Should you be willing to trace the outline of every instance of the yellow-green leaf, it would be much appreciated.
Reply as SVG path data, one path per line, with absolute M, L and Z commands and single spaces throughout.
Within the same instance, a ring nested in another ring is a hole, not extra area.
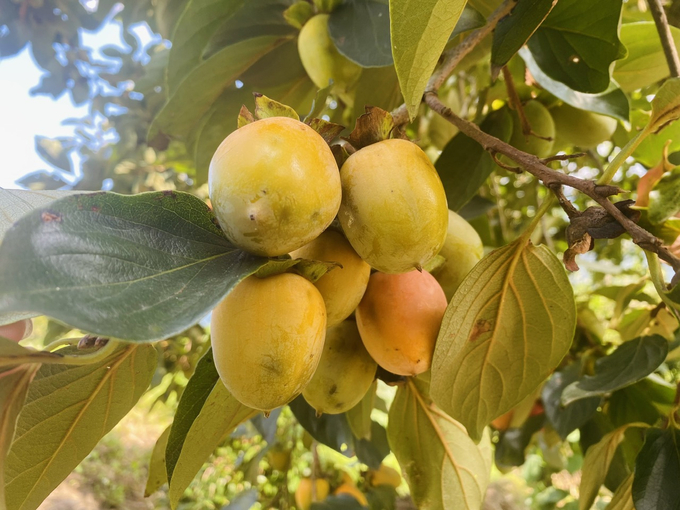
M 7 510 L 5 499 L 5 459 L 8 452 L 14 435 L 17 418 L 25 401 L 29 385 L 40 366 L 39 364 L 28 364 L 0 371 L 0 510 Z
M 90 452 L 101 438 L 129 412 L 149 385 L 157 363 L 157 353 L 151 345 L 124 344 L 109 357 L 98 362 L 81 366 L 43 365 L 30 385 L 27 398 L 18 420 L 14 440 L 7 456 L 6 469 L 6 497 L 8 509 L 16 510 L 35 510 L 47 496 Z
M 169 496 L 172 508 L 176 508 L 184 492 L 209 456 L 217 447 L 227 434 L 231 433 L 236 426 L 259 413 L 241 404 L 236 398 L 232 396 L 219 379 L 210 393 L 201 410 L 194 420 L 184 438 L 183 443 L 169 482 Z
M 652 101 L 652 114 L 649 123 L 649 127 L 653 132 L 657 132 L 670 123 L 680 118 L 680 78 L 670 78 L 662 85 Z
M 171 426 L 168 426 L 159 437 L 154 446 L 149 463 L 148 475 L 145 490 L 145 497 L 149 496 L 155 492 L 163 485 L 167 482 L 166 460 L 165 453 Z
M 640 422 L 638 423 L 630 423 L 620 427 L 607 434 L 596 444 L 592 446 L 587 450 L 583 463 L 580 489 L 579 510 L 586 510 L 590 509 L 599 491 L 600 487 L 604 482 L 611 463 L 618 447 L 624 439 L 626 430 L 630 427 L 647 427 L 650 425 Z
M 464 8 L 466 0 L 390 0 L 389 4 L 392 53 L 402 93 L 411 119 L 415 117 L 427 82 Z
M 55 360 L 62 361 L 63 357 L 61 355 L 44 351 L 38 351 L 27 348 L 11 340 L 0 337 L 0 367 L 5 367 L 19 365 L 25 363 L 48 363 Z
M 388 434 L 389 443 L 408 481 L 413 499 L 417 507 L 422 510 L 479 510 L 484 499 L 491 469 L 491 446 L 488 432 L 484 434 L 481 443 L 477 446 L 466 433 L 465 428 L 431 403 L 427 394 L 427 381 L 421 378 L 415 381 L 411 380 L 399 388 L 389 411 Z
M 377 381 L 374 381 L 364 397 L 360 402 L 346 413 L 347 419 L 352 433 L 359 439 L 371 440 L 371 429 L 372 425 L 371 414 L 374 407 L 377 387 Z
M 432 365 L 432 398 L 440 408 L 464 425 L 474 440 L 479 440 L 486 425 L 515 406 L 531 393 L 557 366 L 568 350 L 573 338 L 576 322 L 576 310 L 573 291 L 561 262 L 544 246 L 534 246 L 520 238 L 515 242 L 490 253 L 468 274 L 449 304 L 438 337 Z
M 620 485 L 615 492 L 609 504 L 606 508 L 606 510 L 635 510 L 634 502 L 632 496 L 632 486 L 634 477 L 634 473 L 631 473 Z

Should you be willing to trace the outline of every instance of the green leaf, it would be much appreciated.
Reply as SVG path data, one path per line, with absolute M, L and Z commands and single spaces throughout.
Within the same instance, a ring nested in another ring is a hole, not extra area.
M 659 335 L 654 335 L 637 338 L 624 343 L 609 355 L 597 360 L 595 367 L 595 375 L 591 376 L 587 375 L 566 387 L 562 393 L 561 399 L 562 405 L 566 406 L 573 402 L 587 397 L 598 396 L 629 386 L 642 379 L 651 373 L 662 364 L 668 354 L 668 341 Z
M 620 485 L 615 492 L 609 504 L 606 508 L 606 510 L 635 510 L 635 508 L 632 496 L 632 486 L 634 478 L 634 474 L 632 472 Z
M 364 114 L 366 106 L 374 106 L 387 111 L 390 111 L 397 107 L 402 101 L 397 75 L 393 66 L 388 67 L 364 69 L 355 87 L 354 94 L 353 118 L 355 119 Z
M 462 509 L 477 510 L 481 507 L 489 480 L 491 464 L 491 447 L 488 431 L 482 435 L 480 444 L 476 445 L 468 436 L 464 427 L 429 402 L 426 382 L 409 380 L 404 386 L 399 387 L 389 411 L 388 434 L 390 445 L 408 481 L 411 494 L 417 508 L 424 510 L 457 510 Z
M 587 450 L 583 463 L 580 489 L 579 510 L 589 510 L 594 502 L 599 492 L 600 486 L 604 483 L 608 471 L 618 447 L 624 440 L 626 430 L 630 427 L 648 427 L 647 423 L 629 423 L 607 434 L 596 444 L 592 446 Z
M 491 53 L 491 64 L 495 74 L 502 68 L 529 39 L 545 19 L 556 4 L 556 0 L 519 0 L 510 15 L 501 20 L 494 31 Z
M 202 318 L 240 281 L 263 265 L 267 259 L 250 255 L 234 247 L 215 224 L 213 215 L 200 199 L 182 192 L 154 192 L 131 196 L 103 193 L 66 197 L 44 209 L 33 211 L 19 221 L 7 234 L 7 241 L 0 246 L 0 311 L 30 311 L 51 316 L 73 326 L 99 335 L 142 341 L 162 339 L 182 331 Z
M 374 381 L 366 394 L 358 404 L 345 413 L 353 435 L 360 439 L 371 440 L 371 428 L 372 422 L 371 417 L 371 413 L 374 407 L 377 385 L 377 381 Z
M 244 0 L 190 0 L 186 5 L 175 27 L 171 38 L 172 44 L 166 74 L 166 81 L 168 88 L 168 96 L 172 96 L 177 90 L 182 80 L 195 68 L 201 63 L 203 51 L 214 33 L 224 20 L 230 17 L 244 5 Z
M 378 470 L 382 462 L 390 452 L 390 447 L 388 442 L 387 433 L 384 427 L 373 420 L 370 426 L 371 430 L 370 439 L 361 439 L 354 437 L 354 450 L 358 460 L 362 463 L 366 465 L 371 469 Z
M 6 457 L 13 439 L 17 420 L 25 401 L 29 386 L 40 366 L 39 364 L 28 364 L 0 371 L 0 510 L 7 510 L 5 498 L 5 473 Z
M 420 105 L 424 89 L 465 6 L 466 0 L 422 0 L 418 2 L 407 0 L 390 0 L 389 4 L 392 53 L 401 89 L 410 119 L 414 118 Z
M 457 22 L 449 38 L 451 40 L 464 33 L 475 29 L 480 28 L 486 24 L 486 19 L 480 12 L 466 4 L 464 9 Z
M 447 196 L 448 208 L 454 211 L 460 211 L 477 193 L 479 189 L 497 166 L 490 154 L 477 142 L 462 133 L 458 133 L 444 148 L 435 165 L 444 186 Z M 510 139 L 512 132 L 512 119 L 507 109 L 503 108 L 489 114 L 480 126 L 482 130 L 506 142 Z
M 193 69 L 179 85 L 176 91 L 169 99 L 155 117 L 149 129 L 148 138 L 151 142 L 160 134 L 172 138 L 187 137 L 202 117 L 224 91 L 234 86 L 234 81 L 263 56 L 285 42 L 288 38 L 275 36 L 261 36 L 237 42 L 219 51 Z
M 354 437 L 345 414 L 339 414 L 333 415 L 325 414 L 319 417 L 316 416 L 316 410 L 305 401 L 302 394 L 289 403 L 290 408 L 300 425 L 317 441 L 327 446 L 348 457 L 352 457 L 355 455 L 354 446 Z
M 511 244 L 491 252 L 474 267 L 457 290 L 446 311 L 437 341 L 432 366 L 432 396 L 436 404 L 464 425 L 473 439 L 479 440 L 486 425 L 515 406 L 531 393 L 557 366 L 568 350 L 573 338 L 576 324 L 576 309 L 572 289 L 562 264 L 546 246 L 533 246 L 521 238 Z
M 526 459 L 525 453 L 535 433 L 542 429 L 545 424 L 545 414 L 530 416 L 519 428 L 510 428 L 500 434 L 494 449 L 494 459 L 497 467 L 502 470 L 507 470 L 524 464 Z
M 339 52 L 349 59 L 363 67 L 377 67 L 390 66 L 393 62 L 390 41 L 389 8 L 387 2 L 379 0 L 350 0 L 343 3 L 331 13 L 328 25 L 329 33 Z
M 308 124 L 314 119 L 319 117 L 325 109 L 327 100 L 334 85 L 330 85 L 326 87 L 317 91 L 311 109 L 304 119 L 304 122 Z
M 181 397 L 169 435 L 165 454 L 171 506 L 175 509 L 184 492 L 200 469 L 220 443 L 241 423 L 255 416 L 258 412 L 241 404 L 229 392 L 220 380 L 214 362 L 212 350 L 209 350 L 200 360 Z
M 680 78 L 672 78 L 664 82 L 660 88 L 652 101 L 652 115 L 650 121 L 650 127 L 656 134 L 670 123 L 680 118 Z
M 129 412 L 150 384 L 157 362 L 157 354 L 153 346 L 122 344 L 110 357 L 95 363 L 79 366 L 43 365 L 32 382 L 16 427 L 15 437 L 7 457 L 6 470 L 6 495 L 8 508 L 15 510 L 34 510 L 90 452 L 101 438 Z M 67 354 L 75 348 L 65 348 Z
M 680 210 L 680 167 L 676 167 L 668 173 L 663 176 L 650 193 L 650 202 L 648 212 L 648 219 L 653 225 L 658 225 L 675 216 Z
M 228 505 L 224 506 L 221 510 L 249 510 L 258 501 L 259 497 L 257 489 L 252 488 L 239 493 L 233 498 Z
M 144 496 L 148 497 L 155 492 L 168 481 L 167 475 L 165 454 L 171 426 L 168 426 L 158 438 L 154 446 L 149 463 L 147 481 Z
M 598 94 L 589 94 L 576 91 L 546 75 L 537 64 L 531 52 L 526 48 L 522 48 L 519 53 L 536 82 L 548 91 L 568 104 L 577 108 L 615 117 L 628 123 L 630 116 L 630 110 L 628 98 L 622 90 L 612 83 L 607 90 Z
M 633 23 L 626 23 L 621 26 L 620 33 L 621 40 L 628 50 L 627 56 L 617 62 L 614 69 L 613 77 L 625 92 L 629 92 L 649 86 L 669 76 L 669 70 L 655 23 L 651 20 Z M 676 46 L 680 51 L 680 29 L 670 25 L 671 33 Z
M 645 442 L 636 460 L 635 475 L 632 486 L 632 495 L 636 510 L 676 510 L 680 509 L 680 458 L 680 431 L 672 426 L 664 430 L 652 428 L 647 431 Z
M 618 37 L 618 29 L 621 12 L 622 0 L 601 0 L 595 3 L 588 0 L 560 0 L 552 11 L 528 42 L 528 46 L 539 66 L 546 75 L 576 91 L 588 93 L 598 93 L 607 89 L 610 83 L 610 68 L 612 63 L 622 56 L 621 51 L 622 47 Z
M 551 425 L 563 440 L 573 431 L 583 425 L 593 416 L 601 402 L 601 397 L 591 397 L 576 401 L 566 406 L 562 405 L 561 396 L 565 388 L 578 379 L 581 373 L 581 362 L 576 362 L 553 374 L 545 384 L 542 391 L 542 399 L 546 415 Z
M 12 190 L 0 188 L 0 244 L 5 234 L 9 230 L 13 223 L 32 210 L 45 206 L 59 198 L 80 193 L 72 191 L 44 191 Z M 13 322 L 31 317 L 35 315 L 27 312 L 11 312 L 7 313 L 0 313 L 0 325 L 8 324 Z

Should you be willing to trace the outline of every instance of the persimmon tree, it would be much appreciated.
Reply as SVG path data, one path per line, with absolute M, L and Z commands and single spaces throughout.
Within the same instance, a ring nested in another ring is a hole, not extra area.
M 122 65 L 106 70 L 79 46 L 77 27 L 96 28 L 108 12 L 107 1 L 90 11 L 74 0 L 56 9 L 48 2 L 17 2 L 0 12 L 0 55 L 13 55 L 27 44 L 45 73 L 37 92 L 57 96 L 67 89 L 77 103 L 90 99 L 92 115 L 73 139 L 37 139 L 36 148 L 53 169 L 22 180 L 32 190 L 0 190 L 0 325 L 44 315 L 60 322 L 59 333 L 40 350 L 0 337 L 0 509 L 34 510 L 146 393 L 159 366 L 158 353 L 212 312 L 216 346 L 193 365 L 171 426 L 161 435 L 150 459 L 148 493 L 166 484 L 173 509 L 210 455 L 241 426 L 255 427 L 269 444 L 251 459 L 256 475 L 266 452 L 273 470 L 284 474 L 275 494 L 255 494 L 265 508 L 395 508 L 400 477 L 382 462 L 392 452 L 397 459 L 415 507 L 427 509 L 482 508 L 493 466 L 503 472 L 524 464 L 531 447 L 556 471 L 569 462 L 581 475 L 578 495 L 555 492 L 560 507 L 620 509 L 677 509 L 680 498 L 680 373 L 678 364 L 680 303 L 680 122 L 680 31 L 669 23 L 661 1 L 583 0 L 312 0 L 169 0 L 161 3 L 127 2 L 117 15 L 126 27 L 143 19 L 169 43 L 151 47 L 147 64 L 112 46 L 103 52 Z M 274 444 L 276 427 L 291 415 L 312 439 L 311 476 L 288 486 L 289 452 Z M 361 472 L 351 480 L 325 472 L 316 450 L 319 444 L 359 462 Z M 294 322 L 296 332 L 313 322 L 316 331 L 307 343 L 278 356 L 279 332 Z M 259 126 L 287 127 L 285 142 L 274 151 Z M 76 149 L 83 155 L 84 175 L 75 185 L 67 154 Z M 304 131 L 321 155 L 294 152 Z M 295 366 L 294 380 L 262 377 Z M 331 315 L 334 328 L 326 335 L 327 351 L 317 341 Z M 329 167 L 334 189 L 316 194 Z M 117 132 L 115 139 L 92 136 L 93 127 Z M 299 178 L 306 161 L 313 161 L 314 178 Z M 306 317 L 307 294 L 314 294 L 313 320 Z M 112 96 L 103 84 L 121 86 L 123 93 Z M 214 177 L 222 162 L 230 171 Z

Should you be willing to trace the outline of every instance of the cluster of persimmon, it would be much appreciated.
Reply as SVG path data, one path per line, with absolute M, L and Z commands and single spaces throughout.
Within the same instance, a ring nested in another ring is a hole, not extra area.
M 217 149 L 209 169 L 209 192 L 216 218 L 230 242 L 252 254 L 275 258 L 287 257 L 335 263 L 335 267 L 313 283 L 293 270 L 267 277 L 250 276 L 241 281 L 213 311 L 211 330 L 215 363 L 223 383 L 238 400 L 251 408 L 268 411 L 287 403 L 300 394 L 320 413 L 343 413 L 358 404 L 375 378 L 377 365 L 394 374 L 414 376 L 428 370 L 448 300 L 466 273 L 482 256 L 482 242 L 472 227 L 447 207 L 445 191 L 433 165 L 418 145 L 403 139 L 386 139 L 354 151 L 339 169 L 328 143 L 307 124 L 287 117 L 271 117 L 249 123 L 229 135 Z M 439 254 L 446 260 L 433 275 L 422 269 Z

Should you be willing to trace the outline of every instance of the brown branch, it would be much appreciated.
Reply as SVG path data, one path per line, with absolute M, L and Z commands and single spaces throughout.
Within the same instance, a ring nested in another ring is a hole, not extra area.
M 648 0 L 648 4 L 659 34 L 666 59 L 672 77 L 680 77 L 680 59 L 670 29 L 666 15 L 660 0 Z
M 621 224 L 630 235 L 634 243 L 647 250 L 657 253 L 659 257 L 670 264 L 676 272 L 680 270 L 680 259 L 673 255 L 667 247 L 663 246 L 663 242 L 623 214 L 607 197 L 624 192 L 619 187 L 608 185 L 599 185 L 595 181 L 582 179 L 556 171 L 548 167 L 537 157 L 519 150 L 495 137 L 484 132 L 475 124 L 458 116 L 442 103 L 435 92 L 430 91 L 425 94 L 425 102 L 432 109 L 457 127 L 460 131 L 480 144 L 483 148 L 491 153 L 503 154 L 540 180 L 553 191 L 564 185 L 574 188 L 593 199 Z
M 511 12 L 518 0 L 505 0 L 489 17 L 486 24 L 470 33 L 460 44 L 443 53 L 442 58 L 442 63 L 435 71 L 430 78 L 425 88 L 425 92 L 432 91 L 438 91 L 439 89 L 463 58 L 483 39 L 493 31 L 500 20 Z M 409 120 L 407 106 L 403 104 L 391 112 L 396 126 L 405 125 Z

